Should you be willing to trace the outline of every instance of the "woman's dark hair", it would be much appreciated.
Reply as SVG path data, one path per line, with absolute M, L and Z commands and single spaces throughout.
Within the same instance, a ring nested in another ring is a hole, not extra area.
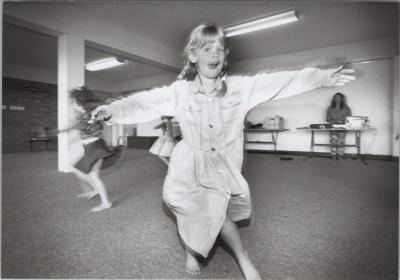
M 90 90 L 86 87 L 78 87 L 80 88 L 73 89 L 71 92 L 71 96 L 76 102 L 79 105 L 87 112 L 89 112 L 93 110 L 100 105 L 104 103 L 101 98 L 96 95 Z
M 343 109 L 346 105 L 346 99 L 345 95 L 339 92 L 337 93 L 333 96 L 333 97 L 331 101 L 330 107 L 333 108 L 335 108 L 336 102 L 335 100 L 336 96 L 340 96 L 341 97 L 340 104 L 340 109 Z

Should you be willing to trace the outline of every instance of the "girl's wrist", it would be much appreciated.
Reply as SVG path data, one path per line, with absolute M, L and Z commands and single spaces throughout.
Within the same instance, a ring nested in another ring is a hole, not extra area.
M 336 71 L 336 67 L 335 69 L 320 69 L 321 81 L 321 87 L 329 87 L 334 85 L 335 80 L 333 76 Z

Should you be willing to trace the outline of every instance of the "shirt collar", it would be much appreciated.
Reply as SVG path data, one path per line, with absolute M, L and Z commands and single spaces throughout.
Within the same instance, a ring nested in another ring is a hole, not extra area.
M 190 82 L 190 92 L 194 94 L 201 93 L 201 94 L 205 94 L 199 75 L 196 75 L 195 79 L 194 80 Z M 215 83 L 215 87 L 212 92 L 218 91 L 222 88 L 222 84 L 226 79 L 226 75 L 222 76 L 220 76 L 217 78 L 217 82 Z

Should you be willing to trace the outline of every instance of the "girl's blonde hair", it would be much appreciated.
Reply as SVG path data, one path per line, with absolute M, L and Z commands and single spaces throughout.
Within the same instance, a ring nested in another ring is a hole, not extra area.
M 181 72 L 178 76 L 178 81 L 183 79 L 188 80 L 193 80 L 197 74 L 197 68 L 195 63 L 190 62 L 189 58 L 189 54 L 196 49 L 202 47 L 210 41 L 215 39 L 219 40 L 221 44 L 225 50 L 225 55 L 224 66 L 221 72 L 220 76 L 222 76 L 226 73 L 227 69 L 227 50 L 225 42 L 225 35 L 223 29 L 213 24 L 201 24 L 194 29 L 191 33 L 189 37 L 183 52 L 184 60 L 184 66 Z

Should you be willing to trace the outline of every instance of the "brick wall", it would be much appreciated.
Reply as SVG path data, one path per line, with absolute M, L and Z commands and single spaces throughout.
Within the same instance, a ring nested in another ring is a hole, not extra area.
M 11 78 L 7 77 L 3 77 L 3 104 L 8 107 L 2 111 L 3 115 L 3 119 L 2 128 L 3 126 L 2 144 L 4 153 L 15 152 L 23 152 L 30 151 L 29 136 L 27 132 L 30 131 L 32 127 L 43 126 L 53 129 L 57 129 L 57 85 Z M 111 97 L 117 97 L 121 94 L 113 94 L 109 92 L 94 90 L 94 93 L 104 100 L 106 100 Z M 33 143 L 33 151 L 37 151 L 44 150 L 45 144 L 42 142 Z M 57 150 L 57 137 L 54 137 L 52 141 L 48 144 L 48 150 Z M 24 107 L 24 110 L 11 110 L 10 106 L 15 106 Z
M 45 126 L 51 128 L 57 128 L 57 85 L 29 81 L 3 77 L 3 105 L 8 107 L 4 110 L 3 108 L 2 138 L 3 152 L 22 152 L 30 150 L 29 141 L 29 137 L 27 133 L 33 126 Z M 33 144 L 33 150 L 44 150 L 44 143 L 39 142 Z M 48 146 L 49 151 L 57 149 L 56 137 Z M 26 110 L 11 110 L 9 106 L 23 106 Z

